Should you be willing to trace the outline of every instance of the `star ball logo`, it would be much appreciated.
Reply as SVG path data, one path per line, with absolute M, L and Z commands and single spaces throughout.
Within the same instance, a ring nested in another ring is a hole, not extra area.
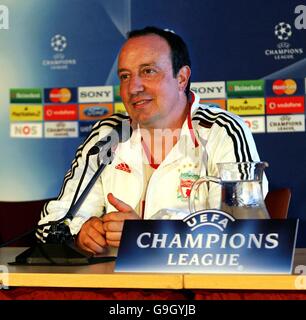
M 54 51 L 59 52 L 63 52 L 67 46 L 67 40 L 65 36 L 58 34 L 57 34 L 51 38 L 51 47 L 52 47 Z
M 9 11 L 8 7 L 4 6 L 5 5 L 0 5 L 0 29 L 7 30 L 9 29 Z
M 281 22 L 277 24 L 274 29 L 274 33 L 277 38 L 282 41 L 288 40 L 292 35 L 292 29 L 289 23 Z

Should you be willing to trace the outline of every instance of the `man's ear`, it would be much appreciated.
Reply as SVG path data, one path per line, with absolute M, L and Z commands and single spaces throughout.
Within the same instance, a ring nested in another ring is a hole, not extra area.
M 190 67 L 186 65 L 187 66 L 183 66 L 179 71 L 177 75 L 178 84 L 179 88 L 179 92 L 180 91 L 184 92 L 187 85 L 190 77 L 191 75 L 191 71 Z

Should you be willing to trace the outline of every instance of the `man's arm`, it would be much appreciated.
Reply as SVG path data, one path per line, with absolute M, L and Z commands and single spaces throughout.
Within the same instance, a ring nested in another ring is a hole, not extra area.
M 103 223 L 101 218 L 96 217 L 92 217 L 82 225 L 81 229 L 76 238 L 75 243 L 78 247 L 86 251 L 90 252 L 94 254 L 98 253 L 102 253 L 104 247 L 108 246 L 107 245 L 105 237 L 105 232 L 103 228 Z
M 99 121 L 93 128 L 92 132 L 84 142 L 77 150 L 75 157 L 69 170 L 65 176 L 59 196 L 54 200 L 52 200 L 45 205 L 41 213 L 41 219 L 38 224 L 36 236 L 41 242 L 46 242 L 49 232 L 50 226 L 40 227 L 39 225 L 45 224 L 49 222 L 58 220 L 65 216 L 70 207 L 85 166 L 86 158 L 88 151 L 98 140 L 98 133 L 103 123 Z M 104 208 L 104 197 L 102 185 L 102 181 L 100 180 L 96 182 L 96 183 L 78 212 L 69 225 L 72 236 L 78 233 L 83 223 L 93 216 L 101 216 Z M 97 158 L 94 156 L 90 158 L 85 178 L 80 189 L 79 194 L 80 195 L 93 175 L 96 171 L 98 167 Z
M 116 208 L 119 211 L 115 211 L 108 213 L 102 217 L 103 227 L 105 232 L 106 242 L 109 246 L 119 247 L 120 242 L 122 234 L 123 225 L 125 220 L 136 220 L 141 218 L 137 214 L 132 207 L 127 204 L 114 196 L 113 194 L 109 193 L 107 196 L 108 200 L 112 206 Z
M 111 192 L 107 196 L 109 203 L 118 211 L 113 211 L 106 214 L 101 218 L 94 217 L 85 222 L 77 236 L 76 241 L 76 245 L 80 248 L 95 254 L 102 252 L 104 247 L 108 246 L 119 247 L 124 223 L 125 220 L 131 220 L 140 219 L 139 217 L 132 207 L 127 204 L 114 196 Z

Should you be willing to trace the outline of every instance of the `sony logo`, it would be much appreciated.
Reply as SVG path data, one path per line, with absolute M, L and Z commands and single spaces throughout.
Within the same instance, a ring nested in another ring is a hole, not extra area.
M 224 89 L 225 88 L 221 86 L 217 86 L 215 87 L 192 87 L 191 90 L 192 90 L 196 93 L 202 94 L 207 93 L 222 93 Z
M 191 83 L 191 90 L 195 93 L 199 95 L 201 99 L 214 98 L 225 98 L 225 82 L 223 81 L 215 81 L 213 82 L 195 82 Z
M 80 97 L 85 98 L 103 98 L 107 97 L 107 98 L 111 96 L 111 91 L 81 91 L 80 93 Z

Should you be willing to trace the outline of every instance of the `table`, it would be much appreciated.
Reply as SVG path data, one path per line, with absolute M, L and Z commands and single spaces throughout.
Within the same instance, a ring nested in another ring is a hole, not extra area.
M 293 266 L 293 271 L 299 265 L 304 266 L 305 275 L 294 275 L 296 274 L 289 275 L 285 274 L 275 275 L 264 275 L 260 274 L 254 275 L 245 275 L 241 274 L 237 275 L 224 275 L 220 274 L 216 275 L 202 274 L 185 274 L 183 287 L 189 289 L 237 289 L 242 290 L 246 289 L 259 290 L 289 290 L 306 289 L 306 249 L 302 249 L 296 248 Z
M 17 248 L 8 248 L 0 248 L 0 264 L 7 267 L 9 273 L 0 273 L 0 280 L 3 279 L 3 284 L 7 286 L 54 287 L 100 288 L 121 288 L 164 289 L 182 289 L 183 281 L 183 274 L 171 274 L 127 273 L 114 273 L 115 262 L 110 262 L 81 266 L 16 266 L 8 265 L 8 262 L 13 262 L 16 256 L 26 249 L 21 247 Z
M 227 299 L 232 298 L 237 299 L 251 297 L 263 298 L 271 297 L 283 299 L 291 298 L 296 299 L 306 299 L 306 275 L 243 275 L 221 274 L 183 274 L 139 273 L 114 273 L 114 262 L 109 262 L 83 266 L 11 266 L 6 263 L 13 261 L 17 255 L 27 248 L 1 248 L 0 253 L 0 266 L 7 268 L 8 273 L 0 273 L 0 283 L 10 287 L 17 287 L 21 290 L 26 287 L 30 290 L 33 299 L 42 297 L 35 292 L 39 290 L 52 299 L 57 299 L 60 288 L 65 288 L 65 295 L 69 292 L 71 298 L 77 299 L 84 294 L 88 299 L 95 298 L 89 288 L 96 288 L 98 293 L 104 292 L 100 297 L 131 299 L 170 299 L 174 300 L 187 299 Z M 293 271 L 298 264 L 306 267 L 306 249 L 296 249 Z M 301 284 L 299 288 L 295 287 L 297 283 Z M 121 289 L 116 292 L 111 290 Z M 78 288 L 78 292 L 73 290 Z
M 293 266 L 293 271 L 299 265 L 303 266 L 305 274 L 303 275 L 288 275 L 284 274 L 276 275 L 234 275 L 220 274 L 216 275 L 208 274 L 185 274 L 183 287 L 186 289 L 190 289 L 194 294 L 193 300 L 306 300 L 306 249 L 296 249 Z

